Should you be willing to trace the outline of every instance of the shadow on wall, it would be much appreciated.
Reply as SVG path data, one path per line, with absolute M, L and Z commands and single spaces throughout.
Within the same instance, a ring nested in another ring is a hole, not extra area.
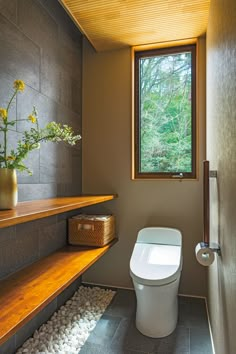
M 219 178 L 211 178 L 210 181 L 210 241 L 215 242 L 219 244 L 221 248 L 221 255 L 216 257 L 215 261 L 209 269 L 208 274 L 208 282 L 209 292 L 214 292 L 215 299 L 214 303 L 215 305 L 213 308 L 212 304 L 209 304 L 210 308 L 210 312 L 214 312 L 216 314 L 215 319 L 218 323 L 214 325 L 212 322 L 212 325 L 214 341 L 219 341 L 221 348 L 225 354 L 229 353 L 229 332 L 228 323 L 229 323 L 227 311 L 227 295 L 225 278 L 224 271 L 225 256 L 224 252 L 223 241 L 223 235 L 221 234 L 220 223 L 221 218 L 220 201 L 220 195 Z M 218 334 L 214 334 L 214 328 L 217 326 L 220 330 Z
M 223 347 L 225 348 L 225 353 L 229 353 L 229 330 L 228 325 L 229 321 L 227 313 L 226 298 L 226 285 L 224 281 L 223 270 L 221 263 L 221 259 L 218 263 L 218 274 L 217 272 L 218 277 L 218 281 L 219 287 L 218 286 L 219 296 L 219 318 L 221 322 L 222 336 Z

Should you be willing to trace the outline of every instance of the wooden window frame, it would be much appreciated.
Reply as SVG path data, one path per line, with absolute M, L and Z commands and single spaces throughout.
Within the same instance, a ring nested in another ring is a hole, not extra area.
M 132 156 L 132 179 L 169 179 L 173 180 L 186 179 L 192 180 L 197 179 L 197 115 L 196 113 L 197 107 L 197 45 L 196 40 L 186 44 L 172 45 L 159 48 L 138 49 L 134 47 L 133 50 L 133 89 L 132 93 L 133 97 L 133 116 L 132 129 L 133 133 Z M 181 53 L 182 52 L 191 51 L 192 55 L 192 82 L 191 86 L 192 98 L 191 116 L 192 124 L 192 172 L 185 172 L 181 171 L 175 172 L 140 172 L 140 152 L 139 145 L 140 141 L 139 114 L 139 59 L 143 57 L 168 54 Z

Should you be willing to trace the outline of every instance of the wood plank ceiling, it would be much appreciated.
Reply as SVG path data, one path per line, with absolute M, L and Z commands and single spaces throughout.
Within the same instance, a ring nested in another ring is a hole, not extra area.
M 97 51 L 104 51 L 113 50 L 128 46 L 147 44 L 198 37 L 205 33 L 207 25 L 210 0 L 59 0 L 81 30 Z

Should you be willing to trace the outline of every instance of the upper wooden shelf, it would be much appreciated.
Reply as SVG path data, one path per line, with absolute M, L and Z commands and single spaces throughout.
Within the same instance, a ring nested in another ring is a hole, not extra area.
M 116 193 L 109 195 L 86 195 L 75 197 L 65 197 L 48 199 L 23 202 L 18 203 L 17 207 L 13 210 L 4 210 L 0 211 L 0 228 L 11 226 L 22 223 L 38 219 L 54 215 L 73 210 L 96 204 L 111 200 L 117 197 Z

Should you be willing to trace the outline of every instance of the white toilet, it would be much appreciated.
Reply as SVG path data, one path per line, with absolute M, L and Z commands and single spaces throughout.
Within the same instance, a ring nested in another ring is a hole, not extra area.
M 130 262 L 130 274 L 132 278 L 137 298 L 136 325 L 137 329 L 144 335 L 155 338 L 159 338 L 167 336 L 174 331 L 177 323 L 178 311 L 178 302 L 177 298 L 179 283 L 182 267 L 182 235 L 179 230 L 170 228 L 154 227 L 149 227 L 140 230 L 134 247 Z

